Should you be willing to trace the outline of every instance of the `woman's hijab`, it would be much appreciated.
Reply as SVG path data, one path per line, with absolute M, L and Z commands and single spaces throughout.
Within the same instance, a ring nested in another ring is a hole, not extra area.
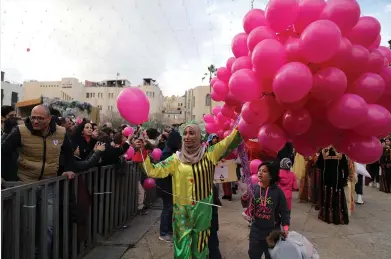
M 202 136 L 200 127 L 198 125 L 194 124 L 189 124 L 189 125 L 185 127 L 184 131 L 189 127 L 193 129 L 195 133 L 196 139 L 193 146 L 191 147 L 186 147 L 183 143 L 181 152 L 179 154 L 179 159 L 182 163 L 189 164 L 194 164 L 199 162 L 203 157 L 205 150 L 205 149 L 201 144 L 201 140 Z

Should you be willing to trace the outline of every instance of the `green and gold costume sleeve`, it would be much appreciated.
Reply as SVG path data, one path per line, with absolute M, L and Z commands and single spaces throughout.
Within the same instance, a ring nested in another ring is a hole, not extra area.
M 177 165 L 178 161 L 175 154 L 174 154 L 163 161 L 162 161 L 156 164 L 152 164 L 149 157 L 145 160 L 145 164 L 147 176 L 153 178 L 164 178 L 170 175 L 172 175 L 176 173 L 177 169 Z
M 216 165 L 223 156 L 224 154 L 228 154 L 232 152 L 236 148 L 237 148 L 242 140 L 240 134 L 237 129 L 234 129 L 229 136 L 228 136 L 224 139 L 218 143 L 214 145 L 209 147 L 207 153 L 208 157 L 212 162 L 212 163 Z

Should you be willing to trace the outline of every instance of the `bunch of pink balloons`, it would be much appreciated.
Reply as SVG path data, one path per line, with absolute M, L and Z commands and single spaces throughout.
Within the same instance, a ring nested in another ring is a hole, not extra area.
M 266 10 L 252 9 L 243 18 L 243 30 L 232 39 L 232 52 L 234 56 L 228 59 L 225 67 L 218 68 L 216 77 L 211 80 L 212 91 L 211 98 L 216 101 L 224 101 L 224 106 L 213 109 L 213 114 L 205 115 L 206 131 L 224 136 L 224 132 L 231 130 L 235 119 L 241 114 L 238 128 L 244 138 L 253 138 L 257 137 L 262 148 L 275 152 L 280 151 L 289 140 L 297 150 L 307 157 L 320 148 L 333 145 L 357 162 L 364 163 L 374 162 L 381 156 L 382 150 L 379 139 L 391 133 L 391 50 L 381 45 L 381 25 L 375 17 L 361 16 L 360 5 L 354 0 L 269 0 Z

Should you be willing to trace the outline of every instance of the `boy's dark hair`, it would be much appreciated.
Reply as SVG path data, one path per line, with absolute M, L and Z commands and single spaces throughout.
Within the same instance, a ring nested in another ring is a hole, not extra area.
M 150 128 L 146 130 L 146 133 L 149 139 L 155 139 L 160 135 L 158 131 L 157 130 L 153 128 Z
M 259 172 L 259 170 L 262 166 L 266 166 L 268 168 L 270 179 L 270 185 L 277 183 L 280 179 L 279 174 L 279 166 L 276 165 L 279 164 L 275 161 L 265 161 L 267 162 L 263 162 L 259 165 L 258 170 Z
M 16 117 L 11 117 L 13 118 L 9 118 L 4 121 L 4 133 L 8 134 L 11 133 L 12 129 L 18 125 L 18 120 L 20 120 L 20 118 Z
M 108 127 L 104 127 L 100 130 L 103 132 L 107 134 L 108 135 L 109 135 L 114 131 L 110 128 Z
M 15 111 L 14 107 L 7 105 L 3 105 L 1 108 L 1 117 L 5 117 L 11 112 Z
M 100 142 L 107 144 L 105 145 L 110 145 L 110 138 L 106 133 L 102 132 L 100 132 L 98 136 L 97 141 Z
M 116 133 L 113 138 L 113 142 L 118 145 L 121 145 L 122 143 L 122 137 L 123 137 L 122 133 Z

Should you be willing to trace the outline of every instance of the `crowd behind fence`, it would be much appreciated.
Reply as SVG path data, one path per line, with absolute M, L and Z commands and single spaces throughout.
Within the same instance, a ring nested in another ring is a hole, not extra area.
M 14 186 L 2 190 L 2 245 L 1 258 L 6 259 L 66 259 L 70 258 L 74 259 L 83 257 L 98 241 L 109 237 L 115 229 L 122 226 L 137 214 L 138 183 L 143 169 L 137 164 L 128 162 L 121 171 L 113 166 L 96 167 L 82 173 L 78 173 L 72 181 L 63 176 L 28 184 Z M 150 204 L 156 199 L 155 190 L 149 190 L 147 194 L 146 203 Z

